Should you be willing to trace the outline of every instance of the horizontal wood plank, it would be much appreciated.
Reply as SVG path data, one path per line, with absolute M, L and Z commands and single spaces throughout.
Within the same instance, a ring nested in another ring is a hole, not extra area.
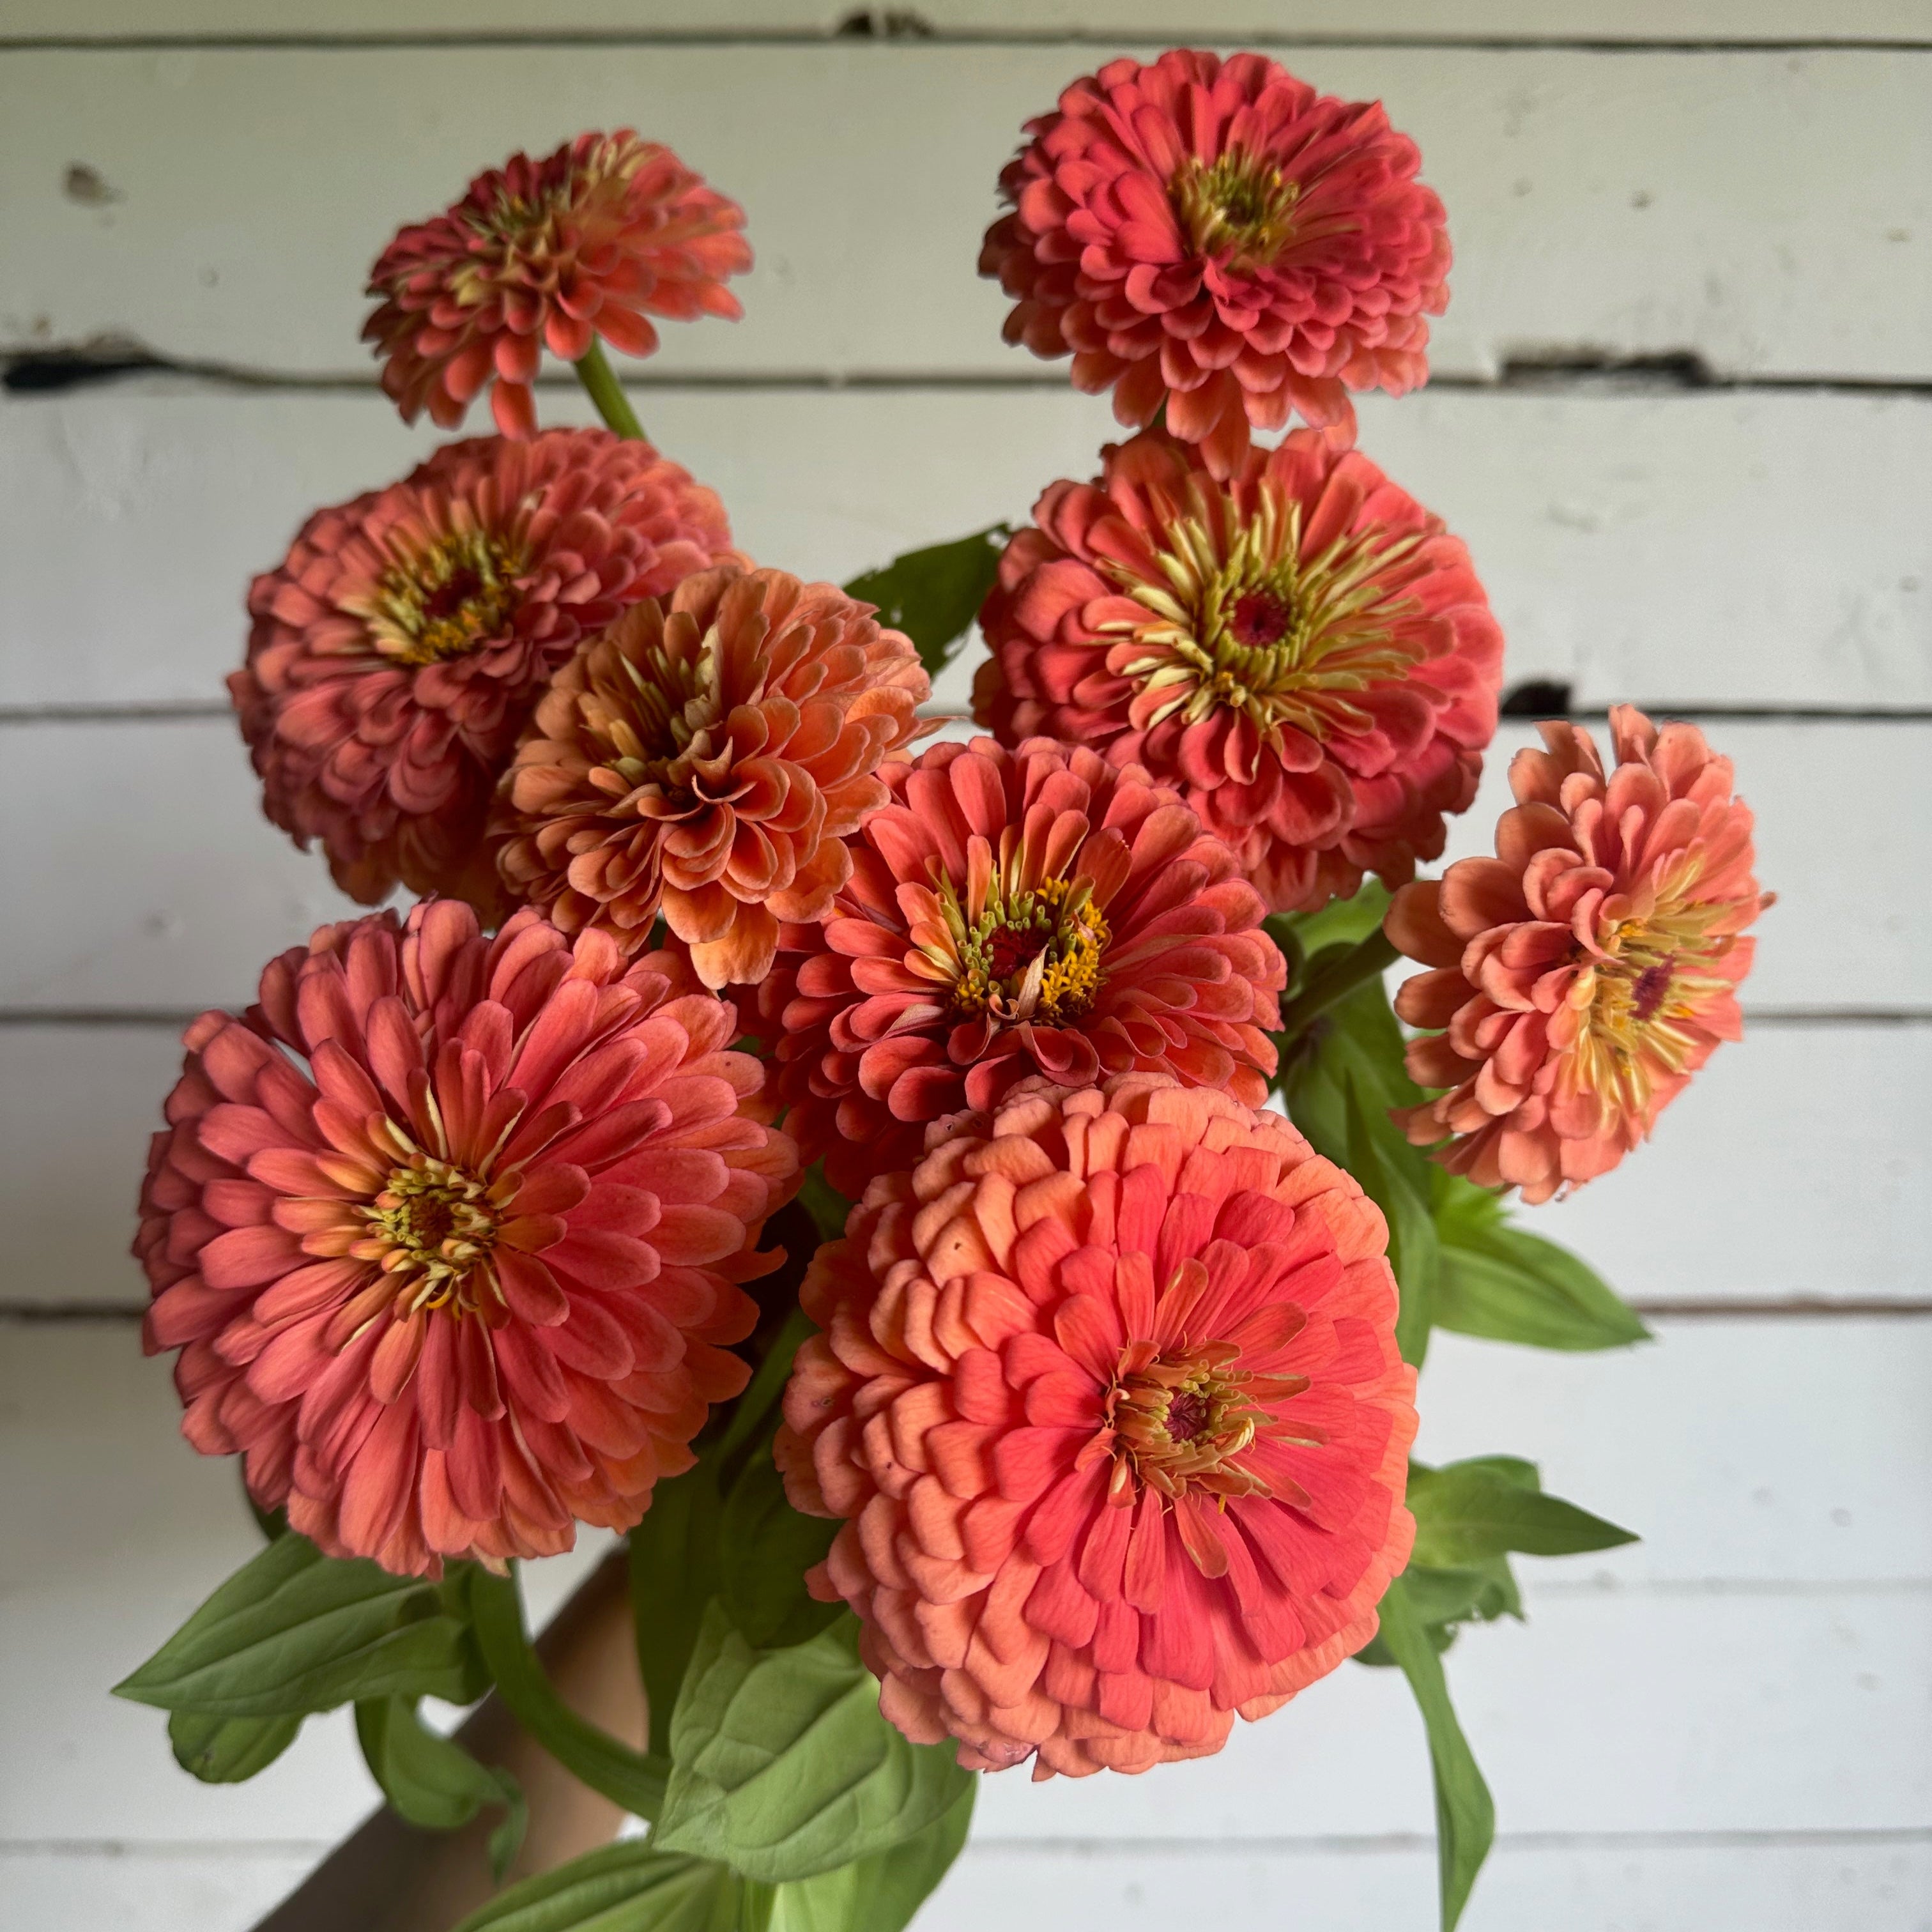
M 1928 1287 L 1918 1230 L 1932 1186 L 1932 1154 L 1916 1126 L 1922 1095 L 1932 1086 L 1932 1027 L 1760 1026 L 1742 1045 L 1726 1048 L 1662 1119 L 1653 1144 L 1570 1201 L 1525 1211 L 1526 1226 L 1580 1252 L 1626 1294 L 1647 1305 L 1922 1301 Z M 0 1027 L 0 1222 L 10 1232 L 0 1276 L 0 1304 L 17 1308 L 139 1308 L 146 1292 L 127 1251 L 146 1145 L 180 1064 L 176 1028 L 168 1024 L 80 1026 L 38 1023 Z M 1837 1121 L 1828 1135 L 1792 1096 L 1832 1094 Z
M 1652 1360 L 1684 1350 L 1669 1385 L 1625 1392 L 1654 1406 L 1596 1409 L 1600 1473 L 1624 1449 L 1634 1413 L 1660 1442 L 1627 1477 L 1657 1547 L 1692 1559 L 1695 1588 L 1655 1582 L 1580 1588 L 1609 1558 L 1526 1564 L 1531 1622 L 1467 1634 L 1450 1659 L 1455 1694 L 1511 1831 L 1538 1832 L 1902 1830 L 1921 1823 L 1932 1792 L 1924 1532 L 1914 1531 L 1916 1575 L 1818 1580 L 1834 1528 L 1814 1520 L 1827 1503 L 1851 1516 L 1841 1533 L 1862 1568 L 1904 1546 L 1875 1477 L 1924 1464 L 1908 1384 L 1926 1365 L 1882 1356 L 1920 1328 L 1844 1323 L 1797 1354 L 1788 1324 L 1736 1323 L 1721 1350 L 1708 1328 L 1672 1330 Z M 86 1324 L 14 1329 L 0 1354 L 0 1447 L 10 1479 L 0 1490 L 0 1684 L 14 1734 L 47 1742 L 0 1762 L 0 1814 L 10 1840 L 208 1840 L 334 1837 L 367 1802 L 344 1718 L 323 1720 L 261 1780 L 219 1791 L 196 1786 L 168 1762 L 159 1716 L 105 1695 L 254 1544 L 230 1466 L 196 1458 L 172 1436 L 174 1402 L 163 1364 L 142 1361 L 128 1330 Z M 989 1839 L 1222 1840 L 1426 1832 L 1431 1814 L 1420 1730 L 1399 1678 L 1348 1666 L 1270 1722 L 1241 1728 L 1222 1756 L 1137 1780 L 988 1781 L 977 1824 Z M 1603 1508 L 1575 1436 L 1568 1450 L 1533 1438 L 1541 1413 L 1504 1412 L 1473 1375 L 1503 1353 L 1469 1345 L 1431 1367 L 1432 1413 L 1444 1422 L 1462 1405 L 1467 1436 L 1544 1457 L 1552 1484 Z M 1580 1367 L 1577 1387 L 1650 1372 L 1641 1355 Z M 1740 1577 L 1749 1539 L 1794 1582 Z
M 856 33 L 865 21 L 873 33 L 915 38 L 928 36 L 1135 38 L 1178 40 L 1418 38 L 1441 41 L 1518 40 L 1538 43 L 1925 41 L 1928 23 L 1913 0 L 1856 0 L 1826 15 L 1804 0 L 1380 0 L 1371 13 L 1348 0 L 1304 0 L 1289 12 L 1272 0 L 926 0 L 914 8 L 866 6 L 844 0 L 566 0 L 544 9 L 540 32 L 639 40 L 669 37 Z M 14 0 L 4 38 L 82 40 L 210 37 L 259 39 L 532 34 L 532 14 L 516 0 Z
M 1004 299 L 974 267 L 999 171 L 1018 133 L 1094 56 L 1063 46 L 812 46 L 518 47 L 0 52 L 0 166 L 19 187 L 0 212 L 0 345 L 17 350 L 124 338 L 163 356 L 265 371 L 367 373 L 358 338 L 365 269 L 393 227 L 448 202 L 475 172 L 514 148 L 548 146 L 580 126 L 639 124 L 748 206 L 759 266 L 744 280 L 745 322 L 672 330 L 664 370 L 979 371 L 1020 376 L 1039 367 L 998 340 Z M 1720 374 L 1898 380 L 1932 377 L 1932 118 L 1922 112 L 1932 52 L 1520 52 L 1399 47 L 1309 49 L 1294 64 L 1324 89 L 1385 100 L 1396 124 L 1414 134 L 1449 210 L 1457 253 L 1454 303 L 1433 338 L 1438 373 L 1486 378 L 1518 356 L 1693 355 Z
M 314 926 L 357 910 L 331 887 L 319 856 L 303 855 L 259 816 L 256 784 L 232 722 L 218 717 L 0 723 L 0 822 L 34 828 L 0 854 L 0 902 L 64 909 L 62 916 L 20 921 L 0 966 L 0 1011 L 176 1010 L 249 999 L 266 959 L 305 938 Z M 1762 1009 L 1932 1008 L 1932 904 L 1916 892 L 1875 893 L 1865 873 L 1846 864 L 1846 826 L 1856 826 L 1884 853 L 1887 878 L 1913 880 L 1932 870 L 1932 818 L 1904 808 L 1932 754 L 1932 723 L 1730 723 L 1714 731 L 1758 814 L 1760 873 L 1783 896 L 1770 915 L 1746 1005 Z M 1507 754 L 1534 734 L 1513 722 L 1498 736 L 1475 808 L 1454 826 L 1451 854 L 1487 848 L 1497 811 L 1508 802 Z
M 1932 398 L 1814 394 L 1566 394 L 1434 390 L 1400 402 L 1370 398 L 1362 410 L 1363 447 L 1469 542 L 1509 640 L 1506 678 L 1567 682 L 1579 703 L 1890 708 L 1932 706 L 1932 544 L 1919 506 L 1932 495 Z M 60 708 L 218 701 L 246 633 L 241 599 L 250 576 L 275 562 L 308 513 L 402 475 L 434 444 L 373 396 L 248 391 L 154 378 L 0 404 L 0 514 L 16 562 L 0 582 L 0 706 Z M 1051 478 L 1094 473 L 1100 444 L 1118 433 L 1102 403 L 1068 392 L 644 390 L 634 398 L 654 439 L 724 495 L 739 542 L 758 560 L 836 581 L 916 544 L 998 521 L 1018 522 Z M 586 400 L 570 389 L 545 392 L 546 421 L 590 421 Z M 944 679 L 941 704 L 965 706 L 974 656 Z
M 1858 1833 L 1786 1840 L 1752 1835 L 1715 1840 L 1606 1838 L 1556 1846 L 1504 1833 L 1498 1838 L 1462 1924 L 1468 1932 L 1549 1932 L 1552 1924 L 1616 1932 L 1699 1932 L 1748 1925 L 1753 1932 L 1924 1932 L 1923 1900 L 1932 1889 L 1932 1852 L 1922 1835 Z M 1204 1898 L 1230 1922 L 1274 1926 L 1287 1908 L 1296 1932 L 1359 1932 L 1363 1926 L 1426 1926 L 1436 1908 L 1434 1850 L 1407 1838 L 1233 1848 L 1217 1842 L 1186 1847 L 1106 1843 L 1040 1848 L 974 1840 L 916 1921 L 920 1932 L 976 1932 L 992 1922 L 1012 1932 L 1160 1931 L 1198 1918 Z M 242 1932 L 297 1882 L 316 1856 L 290 1846 L 0 1846 L 0 1924 L 10 1932 L 113 1926 L 116 1932 Z

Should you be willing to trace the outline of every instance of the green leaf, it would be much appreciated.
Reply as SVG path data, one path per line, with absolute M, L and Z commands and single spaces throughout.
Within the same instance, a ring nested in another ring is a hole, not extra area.
M 977 1789 L 974 1780 L 940 1819 L 890 1850 L 809 1879 L 780 1886 L 770 1932 L 901 1932 L 944 1877 L 966 1842 Z
M 1426 1355 L 1440 1268 L 1440 1250 L 1434 1222 L 1419 1181 L 1403 1154 L 1413 1152 L 1384 1115 L 1371 1117 L 1364 1104 L 1360 1089 L 1352 1076 L 1347 1078 L 1348 1169 L 1383 1212 L 1389 1228 L 1388 1258 L 1400 1291 L 1395 1336 L 1403 1360 L 1419 1368 Z
M 521 1844 L 529 1817 L 526 1804 L 516 1780 L 506 1771 L 483 1766 L 460 1744 L 423 1725 L 412 1699 L 394 1696 L 358 1702 L 356 1712 L 357 1736 L 366 1763 L 393 1809 L 409 1823 L 429 1830 L 454 1831 L 467 1824 L 484 1805 L 501 1806 L 506 1814 L 488 1841 L 493 1875 L 500 1884 Z
M 886 1721 L 878 1709 L 878 1685 L 857 1657 L 856 1620 L 846 1616 L 811 1641 L 779 1651 L 759 1652 L 734 1628 L 721 1605 L 709 1612 L 672 1724 L 674 1767 L 656 1841 L 664 1846 L 724 1860 L 746 1876 L 775 1882 L 811 1877 L 902 1843 L 944 1816 L 970 1782 L 947 1745 L 914 1746 Z
M 1313 913 L 1272 915 L 1265 922 L 1272 934 L 1283 928 L 1291 934 L 1305 957 L 1334 944 L 1352 946 L 1382 926 L 1391 896 L 1379 881 L 1370 878 L 1352 898 L 1333 899 Z
M 176 1762 L 198 1779 L 212 1784 L 244 1782 L 272 1763 L 295 1739 L 302 1720 L 299 1716 L 233 1718 L 188 1710 L 176 1710 L 169 1716 L 168 1735 Z
M 1509 1225 L 1500 1202 L 1490 1192 L 1439 1170 L 1436 1216 L 1444 1249 L 1436 1317 L 1438 1324 L 1459 1332 L 1556 1350 L 1586 1351 L 1624 1346 L 1648 1339 L 1651 1333 L 1637 1314 L 1581 1260 L 1555 1244 Z
M 1492 1800 L 1453 1710 L 1439 1655 L 1408 1592 L 1406 1578 L 1397 1577 L 1390 1585 L 1380 1606 L 1380 1639 L 1406 1675 L 1424 1718 L 1432 1760 L 1437 1823 L 1440 1912 L 1442 1932 L 1453 1932 L 1494 1836 Z
M 655 1486 L 650 1508 L 629 1534 L 630 1588 L 639 1660 L 649 1713 L 650 1752 L 653 1760 L 668 1766 L 672 1715 L 707 1605 L 718 1588 L 718 1546 L 722 1511 L 715 1459 L 708 1454 L 692 1469 Z
M 910 637 L 928 674 L 936 676 L 952 656 L 993 586 L 1009 527 L 1001 524 L 963 538 L 903 554 L 886 566 L 856 576 L 844 586 L 849 595 L 878 606 L 881 621 Z
M 805 1588 L 805 1573 L 824 1559 L 838 1525 L 836 1521 L 805 1515 L 791 1508 L 767 1443 L 762 1441 L 739 1474 L 724 1505 L 720 1543 L 719 1594 L 728 1615 L 747 1642 L 756 1648 L 781 1648 L 811 1640 L 838 1616 L 842 1606 L 816 1601 Z
M 509 1888 L 460 1922 L 452 1932 L 736 1932 L 742 1886 L 734 1874 L 709 1861 L 668 1854 L 652 1844 L 626 1840 L 591 1852 Z
M 1432 1567 L 1454 1567 L 1495 1557 L 1508 1550 L 1550 1557 L 1609 1548 L 1636 1540 L 1632 1533 L 1557 1498 L 1544 1494 L 1534 1484 L 1533 1466 L 1514 1464 L 1514 1459 L 1474 1459 L 1435 1469 L 1412 1463 L 1407 1498 L 1418 1522 L 1414 1559 Z M 1532 1480 L 1526 1485 L 1518 1472 L 1528 1468 Z
M 661 1760 L 640 1754 L 572 1711 L 562 1703 L 530 1648 L 524 1630 L 520 1594 L 514 1574 L 500 1578 L 478 1567 L 470 1574 L 470 1599 L 476 1634 L 499 1694 L 513 1717 L 561 1764 L 582 1781 L 633 1814 L 654 1821 L 663 1798 L 666 1772 Z
M 358 1698 L 394 1694 L 434 1696 L 459 1705 L 475 1700 L 488 1682 L 462 1606 L 462 1571 L 457 1570 L 441 1585 L 389 1574 L 370 1561 L 328 1558 L 308 1539 L 290 1532 L 275 1540 L 222 1585 L 149 1660 L 116 1688 L 116 1694 L 150 1705 L 227 1717 L 282 1717 L 322 1712 Z

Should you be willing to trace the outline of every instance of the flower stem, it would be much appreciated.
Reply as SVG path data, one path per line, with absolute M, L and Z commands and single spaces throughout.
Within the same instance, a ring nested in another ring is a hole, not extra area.
M 601 341 L 593 336 L 589 350 L 573 364 L 581 383 L 596 406 L 605 424 L 620 436 L 637 440 L 646 440 L 640 424 L 627 400 L 605 356 Z
M 1368 981 L 1378 977 L 1401 956 L 1379 927 L 1312 976 L 1299 994 L 1283 1010 L 1280 1037 L 1292 1040 L 1303 1033 L 1316 1019 Z
M 498 1577 L 478 1567 L 469 1580 L 472 1627 L 502 1702 L 520 1724 L 580 1780 L 637 1816 L 653 1822 L 662 1805 L 669 1766 L 666 1760 L 643 1756 L 581 1718 L 562 1703 L 531 1649 L 524 1631 L 519 1588 L 514 1574 Z

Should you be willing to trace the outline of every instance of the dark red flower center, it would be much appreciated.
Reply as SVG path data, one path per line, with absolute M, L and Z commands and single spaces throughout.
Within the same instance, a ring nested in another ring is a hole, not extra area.
M 1052 935 L 1050 931 L 1037 926 L 1005 926 L 995 930 L 986 946 L 990 976 L 1002 982 L 1019 973 L 1045 950 Z
M 1210 164 L 1191 156 L 1184 161 L 1169 184 L 1169 194 L 1184 233 L 1196 254 L 1217 258 L 1226 268 L 1238 273 L 1251 272 L 1273 266 L 1291 239 L 1292 212 L 1300 196 L 1300 187 L 1265 158 L 1235 147 Z
M 1181 1443 L 1192 1442 L 1203 1432 L 1210 1420 L 1210 1405 L 1205 1394 L 1184 1389 L 1170 1398 L 1166 1420 L 1166 1432 L 1172 1441 Z
M 359 1258 L 374 1262 L 394 1280 L 398 1296 L 412 1307 L 452 1306 L 460 1313 L 496 1298 L 490 1263 L 506 1196 L 513 1184 L 501 1180 L 494 1186 L 452 1162 L 419 1154 L 409 1164 L 392 1169 L 383 1190 L 356 1211 L 366 1230 L 349 1251 Z
M 1633 1017 L 1640 1023 L 1646 1022 L 1653 1017 L 1670 991 L 1676 963 L 1674 958 L 1668 958 L 1648 966 L 1639 976 L 1632 991 Z
M 508 632 L 519 600 L 519 578 L 526 562 L 508 543 L 490 533 L 472 530 L 447 535 L 425 551 L 394 565 L 380 580 L 369 616 L 378 646 L 386 655 L 409 666 L 419 666 L 463 656 Z
M 1230 614 L 1228 628 L 1234 640 L 1244 646 L 1252 647 L 1275 644 L 1294 628 L 1295 614 L 1292 602 L 1274 591 L 1264 589 L 1250 591 L 1238 598 Z

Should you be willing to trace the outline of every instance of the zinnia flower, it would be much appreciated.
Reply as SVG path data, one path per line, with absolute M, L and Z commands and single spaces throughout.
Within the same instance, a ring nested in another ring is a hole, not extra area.
M 1071 85 L 1054 112 L 1028 124 L 1032 140 L 1001 175 L 1001 191 L 1013 211 L 988 230 L 980 265 L 1016 302 L 1004 334 L 1044 358 L 1072 352 L 1075 386 L 1092 394 L 1113 388 L 1116 416 L 1130 427 L 1148 424 L 1166 403 L 1167 428 L 1203 449 L 1216 476 L 1233 474 L 1255 428 L 1280 428 L 1294 410 L 1316 426 L 1352 427 L 1347 389 L 1381 388 L 1399 394 L 1426 380 L 1427 315 L 1445 308 L 1450 250 L 1440 200 L 1414 178 L 1420 160 L 1413 142 L 1390 128 L 1383 107 L 1324 97 L 1263 56 L 1169 50 L 1150 67 L 1123 58 Z
M 1036 1754 L 1034 1776 L 1144 1768 L 1220 1749 L 1235 1713 L 1258 1719 L 1361 1648 L 1376 1632 L 1376 1604 L 1407 1559 L 1414 1529 L 1403 1502 L 1415 1382 L 1393 1339 L 1397 1300 L 1379 1211 L 1280 1116 L 1158 1077 L 1132 1076 L 1072 1094 L 1036 1082 L 994 1112 L 933 1130 L 933 1149 L 912 1173 L 880 1177 L 807 1276 L 802 1300 L 824 1332 L 802 1346 L 788 1390 L 776 1455 L 796 1508 L 847 1519 L 811 1587 L 856 1610 L 886 1715 L 915 1742 L 957 1738 L 962 1766 L 999 1769 Z
M 544 349 L 575 362 L 602 337 L 626 354 L 649 356 L 658 344 L 647 314 L 686 320 L 706 314 L 736 320 L 742 309 L 723 281 L 752 266 L 740 206 L 710 188 L 669 149 L 626 130 L 582 134 L 539 162 L 521 153 L 473 179 L 465 196 L 441 214 L 400 231 L 374 264 L 368 292 L 380 301 L 362 332 L 385 360 L 382 385 L 411 422 L 425 406 L 439 427 L 459 424 L 476 393 L 494 377 L 491 410 L 504 435 L 526 440 L 536 431 L 532 385 Z
M 844 839 L 888 794 L 874 771 L 882 757 L 910 742 L 930 685 L 910 640 L 838 590 L 767 569 L 746 574 L 733 565 L 686 578 L 665 605 L 646 599 L 559 671 L 542 699 L 505 782 L 492 823 L 502 877 L 514 895 L 544 908 L 564 931 L 605 930 L 628 952 L 645 944 L 660 906 L 707 985 L 760 980 L 771 968 L 781 922 L 820 918 L 852 872 Z
M 1542 725 L 1546 750 L 1520 752 L 1509 770 L 1516 805 L 1498 821 L 1496 857 L 1459 860 L 1440 881 L 1414 884 L 1397 894 L 1385 922 L 1390 940 L 1432 970 L 1406 981 L 1394 1005 L 1411 1026 L 1446 1029 L 1409 1043 L 1408 1069 L 1419 1085 L 1448 1090 L 1397 1115 L 1414 1144 L 1438 1144 L 1442 1165 L 1488 1186 L 1515 1186 L 1532 1203 L 1608 1171 L 1648 1136 L 1658 1115 L 1722 1041 L 1742 1036 L 1736 988 L 1750 970 L 1755 941 L 1740 936 L 1772 901 L 1754 880 L 1753 814 L 1732 795 L 1733 770 L 1690 724 L 1655 726 L 1628 705 L 1610 712 L 1617 766 L 1607 778 L 1591 734 L 1564 722 Z
M 657 1480 L 692 1466 L 689 1444 L 712 1403 L 742 1388 L 747 1365 L 723 1346 L 751 1332 L 756 1308 L 740 1286 L 780 1259 L 754 1251 L 766 1216 L 790 1193 L 796 1163 L 790 1141 L 762 1123 L 760 1063 L 731 1051 L 732 1015 L 662 953 L 628 964 L 602 933 L 568 941 L 529 910 L 486 940 L 470 908 L 446 901 L 328 927 L 269 964 L 246 1018 L 210 1011 L 188 1028 L 185 1066 L 152 1144 L 135 1249 L 154 1292 L 143 1334 L 148 1352 L 176 1348 L 184 1436 L 202 1454 L 242 1454 L 250 1492 L 333 1556 L 369 1556 L 398 1574 L 437 1574 L 442 1558 L 531 1557 L 570 1548 L 576 1520 L 621 1529 L 640 1519 Z
M 1137 764 L 1178 788 L 1207 828 L 1228 843 L 1271 910 L 1306 910 L 1354 892 L 1370 869 L 1398 885 L 1444 846 L 1444 816 L 1469 805 L 1496 722 L 1502 638 L 1464 545 L 1364 457 L 1304 430 L 1269 454 L 1251 450 L 1230 481 L 1217 484 L 1188 447 L 1157 431 L 1105 451 L 1103 475 L 1091 484 L 1055 482 L 1008 546 L 981 620 L 992 654 L 975 684 L 975 715 L 1009 744 L 1040 733 L 1095 746 L 1114 764 Z
M 987 1108 L 1021 1079 L 1039 1073 L 1071 1088 L 1132 1070 L 1162 1072 L 1257 1105 L 1265 1097 L 1286 963 L 1260 926 L 1264 910 L 1224 844 L 1204 832 L 1195 814 L 1136 766 L 1116 771 L 1090 750 L 1034 739 L 1011 752 L 984 739 L 932 746 L 915 763 L 882 770 L 892 802 L 872 814 L 852 841 L 853 874 L 820 925 L 787 926 L 772 975 L 743 1000 L 746 1030 L 764 1039 L 778 1061 L 777 1093 L 806 1161 L 823 1155 L 831 1184 L 855 1198 L 875 1174 L 917 1160 L 928 1122 L 964 1108 Z
M 717 496 L 645 444 L 596 430 L 551 431 L 524 446 L 488 437 L 448 445 L 401 482 L 313 515 L 280 566 L 254 581 L 248 661 L 228 685 L 264 790 L 266 814 L 303 844 L 320 838 L 338 886 L 363 903 L 380 903 L 400 880 L 416 892 L 458 892 L 488 908 L 498 890 L 481 837 L 490 796 L 544 680 L 578 646 L 641 598 L 662 593 L 732 551 L 725 512 Z

